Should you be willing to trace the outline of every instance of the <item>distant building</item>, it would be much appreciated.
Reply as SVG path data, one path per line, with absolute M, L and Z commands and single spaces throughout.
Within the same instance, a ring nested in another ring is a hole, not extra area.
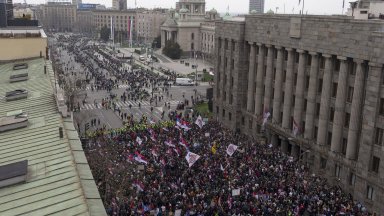
M 347 16 L 352 16 L 356 19 L 380 19 L 384 20 L 384 1 L 382 0 L 360 0 L 358 1 L 350 2 L 350 7 L 347 12 Z
M 127 0 L 112 0 L 112 9 L 117 10 L 127 10 Z
M 219 15 L 216 10 L 212 10 L 206 14 L 205 9 L 205 0 L 181 0 L 176 3 L 176 10 L 172 9 L 169 11 L 169 15 L 167 19 L 161 27 L 161 33 L 162 47 L 164 47 L 168 41 L 177 42 L 183 51 L 183 55 L 192 57 L 198 55 L 199 58 L 209 56 L 204 54 L 204 52 L 208 52 L 212 55 L 213 47 L 213 37 L 215 30 L 215 21 L 220 19 Z
M 137 41 L 140 43 L 151 44 L 156 37 L 160 36 L 160 27 L 164 22 L 167 18 L 167 10 L 163 9 L 156 9 L 152 10 L 138 10 L 137 13 L 136 23 Z
M 260 13 L 264 13 L 264 6 L 265 0 L 249 0 L 249 12 L 256 11 L 254 12 Z
M 0 0 L 0 27 L 6 27 L 7 25 L 7 21 L 11 19 L 13 19 L 13 4 L 12 0 Z
M 72 4 L 67 2 L 63 3 L 59 2 L 48 2 L 48 4 L 43 5 L 42 9 L 43 14 L 43 18 L 41 21 L 46 31 L 53 32 L 72 32 L 74 28 L 76 20 L 77 15 L 77 5 Z
M 82 0 L 72 0 L 72 4 L 77 5 L 82 4 Z

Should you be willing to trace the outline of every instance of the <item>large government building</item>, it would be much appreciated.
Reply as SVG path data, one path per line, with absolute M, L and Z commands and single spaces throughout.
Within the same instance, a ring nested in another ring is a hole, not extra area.
M 384 149 L 383 145 L 384 121 L 384 21 L 356 20 L 350 17 L 332 16 L 259 15 L 254 14 L 246 16 L 244 21 L 220 21 L 216 23 L 215 42 L 215 52 L 217 56 L 215 71 L 214 104 L 213 108 L 215 117 L 225 125 L 233 129 L 255 137 L 266 136 L 268 141 L 283 152 L 307 165 L 314 174 L 326 177 L 331 184 L 338 185 L 363 203 L 371 212 L 380 214 L 384 213 Z

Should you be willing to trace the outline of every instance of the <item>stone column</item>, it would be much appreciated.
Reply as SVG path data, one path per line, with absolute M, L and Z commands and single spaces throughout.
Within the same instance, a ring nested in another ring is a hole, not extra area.
M 325 59 L 325 66 L 324 71 L 323 82 L 321 98 L 321 102 L 319 120 L 318 134 L 317 139 L 317 143 L 320 145 L 326 145 L 328 130 L 328 123 L 330 104 L 330 100 L 332 85 L 332 71 L 333 67 L 332 56 L 327 54 L 322 54 Z
M 290 129 L 291 127 L 290 122 L 291 118 L 292 100 L 293 94 L 292 96 L 293 90 L 293 86 L 294 68 L 293 70 L 294 63 L 294 59 L 295 57 L 294 52 L 290 47 L 289 49 L 285 48 L 288 52 L 288 59 L 286 73 L 285 89 L 284 94 L 283 117 L 282 122 L 282 127 L 285 129 Z
M 253 100 L 254 96 L 254 83 L 255 67 L 256 63 L 255 62 L 256 52 L 256 48 L 253 43 L 249 43 L 250 47 L 249 67 L 248 80 L 248 85 L 247 104 L 247 110 L 248 112 L 252 112 L 252 110 L 254 102 Z
M 269 110 L 271 109 L 272 91 L 272 85 L 274 68 L 273 65 L 274 56 L 273 47 L 270 45 L 266 45 L 266 46 L 268 49 L 267 64 L 265 81 L 265 85 L 264 102 L 264 109 L 268 109 Z
M 307 99 L 306 121 L 304 133 L 304 137 L 307 139 L 313 139 L 314 124 L 316 105 L 316 99 L 318 82 L 319 60 L 318 54 L 316 53 L 310 53 L 312 58 L 311 63 L 310 77 L 309 84 Z
M 362 60 L 355 60 L 357 65 L 354 86 L 354 90 L 352 103 L 351 108 L 351 113 L 349 129 L 348 134 L 348 141 L 347 145 L 346 158 L 352 160 L 356 159 L 358 147 L 359 137 L 360 133 L 359 133 L 362 123 L 362 109 L 364 104 L 363 100 L 364 90 L 364 84 L 365 78 L 364 71 L 362 66 L 363 62 Z M 378 72 L 380 75 L 380 68 Z M 376 78 L 380 80 L 379 76 Z
M 283 69 L 284 53 L 281 47 L 274 47 L 276 48 L 278 53 L 277 52 L 276 72 L 275 82 L 274 89 L 273 110 L 273 112 L 272 117 L 274 122 L 280 124 L 281 122 L 281 105 L 282 89 Z
M 336 152 L 340 152 L 341 150 L 341 146 L 343 134 L 344 122 L 345 111 L 346 95 L 348 84 L 348 79 L 347 62 L 345 57 L 338 57 L 339 60 L 340 58 L 340 69 L 338 79 L 338 83 L 337 94 L 335 104 L 335 112 L 333 124 L 332 134 L 331 147 L 331 151 Z
M 301 50 L 297 50 L 300 54 L 298 72 L 297 76 L 296 89 L 295 97 L 294 114 L 294 120 L 300 127 L 302 120 L 302 116 L 304 100 L 305 80 L 305 72 L 306 60 L 306 56 L 305 51 Z
M 265 49 L 262 44 L 260 44 L 258 43 L 259 50 L 258 59 L 258 63 L 256 79 L 256 84 L 255 103 L 255 113 L 256 117 L 262 115 L 262 102 L 264 87 L 263 77 L 264 75 L 264 63 Z

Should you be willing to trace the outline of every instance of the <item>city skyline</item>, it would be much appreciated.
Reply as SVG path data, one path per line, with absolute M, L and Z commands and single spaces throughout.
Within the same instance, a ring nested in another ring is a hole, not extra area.
M 342 14 L 342 10 L 343 0 L 325 0 L 321 1 L 313 0 L 305 0 L 305 4 L 304 13 L 313 14 L 317 14 L 321 15 L 325 14 L 329 15 L 334 14 Z M 233 14 L 239 13 L 248 13 L 249 7 L 249 0 L 240 0 L 236 1 L 224 0 L 206 0 L 206 9 L 209 10 L 213 8 L 217 10 L 221 13 L 226 12 L 229 7 L 229 12 Z M 302 4 L 303 0 L 299 7 L 299 0 L 265 0 L 265 12 L 271 10 L 276 11 L 276 7 L 278 13 L 283 13 L 292 14 L 298 14 L 302 8 Z M 160 2 L 152 0 L 137 0 L 137 7 L 155 8 L 153 7 L 174 8 L 177 0 L 164 0 Z M 92 3 L 103 4 L 108 7 L 112 7 L 112 1 L 91 0 L 87 0 L 82 3 Z M 46 2 L 46 0 L 27 0 L 27 4 L 42 4 Z M 134 0 L 128 0 L 128 8 L 134 8 Z M 14 0 L 14 3 L 23 3 L 25 0 Z M 349 6 L 347 1 L 345 3 L 344 13 Z

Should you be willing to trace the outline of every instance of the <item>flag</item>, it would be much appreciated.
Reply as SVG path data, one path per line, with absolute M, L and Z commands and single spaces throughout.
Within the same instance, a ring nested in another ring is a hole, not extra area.
M 184 140 L 182 136 L 180 136 L 180 139 L 179 144 L 186 148 L 187 150 L 188 148 L 188 143 Z
M 224 166 L 223 168 L 222 164 L 220 164 L 220 170 L 224 171 Z
M 190 152 L 189 151 L 185 157 L 188 163 L 189 167 L 191 167 L 200 157 L 200 156 L 194 153 Z
M 182 128 L 187 131 L 191 129 L 191 128 L 188 127 L 188 123 L 185 121 L 180 121 L 180 119 L 177 119 L 176 124 L 179 128 Z
M 174 149 L 175 145 L 171 143 L 173 142 L 172 141 L 165 141 L 164 143 L 168 146 L 173 147 Z
M 152 155 L 155 155 L 153 156 L 158 157 L 158 155 L 155 149 L 152 149 L 151 151 Z
M 200 129 L 205 125 L 205 123 L 200 115 L 199 115 L 195 122 L 195 124 L 197 124 L 198 125 Z
M 144 186 L 141 182 L 137 181 L 136 181 L 131 185 L 134 187 L 135 187 L 140 191 L 144 191 Z
M 270 116 L 270 112 L 266 112 L 266 110 L 263 115 L 263 119 L 262 126 L 263 126 L 267 123 L 268 119 Z
M 162 127 L 163 130 L 168 132 L 169 130 L 168 129 L 164 127 L 163 129 Z
M 293 118 L 293 135 L 296 136 L 299 132 L 299 126 Z
M 227 148 L 227 150 L 226 151 L 229 156 L 232 156 L 237 149 L 239 147 L 233 144 L 230 144 Z
M 137 151 L 136 150 L 134 159 L 139 162 L 141 163 L 148 164 L 147 160 L 144 159 L 146 158 L 142 155 Z
M 137 136 L 136 141 L 140 146 L 142 143 L 142 139 L 138 136 Z

